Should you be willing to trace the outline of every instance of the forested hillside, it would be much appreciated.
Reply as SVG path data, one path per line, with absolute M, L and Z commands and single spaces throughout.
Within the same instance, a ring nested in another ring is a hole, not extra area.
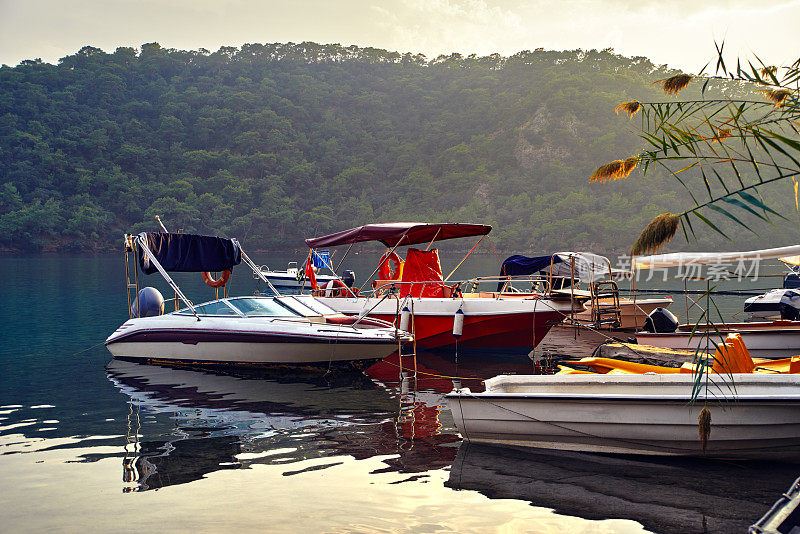
M 670 73 L 642 57 L 625 58 L 608 51 L 528 51 L 509 56 L 428 58 L 367 48 L 312 44 L 256 44 L 214 52 L 167 50 L 154 43 L 109 53 L 88 46 L 52 65 L 35 61 L 0 68 L 0 247 L 12 250 L 108 249 L 119 244 L 122 231 L 154 229 L 156 213 L 173 229 L 239 237 L 249 249 L 302 248 L 303 238 L 366 223 L 413 220 L 474 222 L 494 224 L 493 242 L 504 251 L 543 253 L 567 248 L 623 253 L 653 216 L 685 201 L 676 181 L 655 172 L 608 184 L 589 184 L 586 179 L 599 164 L 636 153 L 642 141 L 628 130 L 638 124 L 613 113 L 620 101 L 664 99 L 652 82 Z M 754 239 L 770 245 L 797 235 L 795 222 L 790 230 L 780 227 Z M 754 242 L 732 244 L 710 234 L 691 246 L 749 247 Z M 791 195 L 772 193 L 780 207 L 795 207 Z

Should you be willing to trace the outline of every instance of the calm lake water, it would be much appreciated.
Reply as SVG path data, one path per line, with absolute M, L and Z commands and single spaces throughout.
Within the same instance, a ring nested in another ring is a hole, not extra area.
M 455 362 L 446 356 L 421 355 L 417 362 L 417 379 L 402 376 L 396 364 L 379 364 L 365 374 L 332 377 L 244 372 L 219 373 L 114 362 L 101 342 L 127 318 L 122 256 L 44 256 L 0 257 L 0 523 L 4 532 L 53 531 L 131 531 L 410 532 L 738 532 L 759 518 L 800 473 L 800 467 L 783 464 L 619 457 L 550 451 L 522 452 L 463 444 L 442 397 L 453 387 L 448 376 L 487 377 L 501 372 L 530 373 L 530 361 L 495 361 L 490 357 Z M 195 303 L 214 297 L 197 274 L 174 277 Z M 495 257 L 479 256 L 463 265 L 463 276 L 498 271 Z M 241 266 L 231 279 L 232 294 L 251 294 L 257 285 Z M 374 259 L 372 255 L 354 256 L 347 266 L 363 276 Z M 720 305 L 732 313 L 741 309 L 741 298 L 727 298 Z M 292 258 L 271 256 L 269 265 L 281 269 Z M 461 258 L 444 256 L 445 272 Z M 146 281 L 169 294 L 153 275 Z M 254 255 L 257 262 L 266 263 L 266 255 Z

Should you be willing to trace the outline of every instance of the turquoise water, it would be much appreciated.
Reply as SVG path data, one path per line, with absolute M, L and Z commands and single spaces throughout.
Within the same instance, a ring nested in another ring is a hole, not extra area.
M 127 318 L 122 254 L 110 256 L 42 256 L 0 257 L 0 512 L 3 532 L 54 531 L 196 531 L 347 532 L 624 532 L 740 529 L 758 519 L 798 474 L 797 468 L 779 464 L 673 461 L 540 452 L 528 454 L 462 444 L 442 397 L 453 385 L 449 379 L 431 375 L 490 376 L 499 372 L 530 372 L 530 362 L 453 361 L 441 356 L 423 355 L 417 360 L 418 379 L 401 376 L 398 368 L 387 363 L 361 375 L 332 377 L 237 371 L 227 374 L 113 362 L 101 341 Z M 213 292 L 194 274 L 174 277 L 195 303 L 213 298 Z M 496 271 L 497 259 L 482 255 L 464 264 L 464 276 Z M 231 294 L 251 294 L 256 282 L 239 267 L 231 280 Z M 345 265 L 363 276 L 374 257 L 360 254 Z M 293 257 L 272 257 L 269 266 L 280 269 Z M 445 271 L 461 259 L 445 255 Z

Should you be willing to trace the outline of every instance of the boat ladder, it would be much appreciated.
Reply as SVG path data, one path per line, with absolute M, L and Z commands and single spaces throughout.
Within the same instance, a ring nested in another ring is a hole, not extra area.
M 589 283 L 592 321 L 594 328 L 599 328 L 603 326 L 609 326 L 612 328 L 618 328 L 621 324 L 621 310 L 619 296 L 619 290 L 615 281 L 610 280 Z

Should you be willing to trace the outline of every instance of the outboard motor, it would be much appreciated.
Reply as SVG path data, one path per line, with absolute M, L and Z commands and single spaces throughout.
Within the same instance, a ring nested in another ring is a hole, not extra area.
M 138 298 L 134 298 L 131 307 L 131 317 L 136 318 L 158 316 L 163 314 L 165 305 L 163 296 L 156 288 L 150 287 L 143 287 L 138 294 Z
M 672 313 L 666 309 L 659 307 L 649 314 L 645 322 L 644 331 L 655 333 L 671 333 L 676 331 L 679 323 L 678 318 Z
M 352 288 L 355 284 L 355 275 L 353 271 L 351 270 L 345 270 L 342 276 L 342 280 L 347 286 Z

